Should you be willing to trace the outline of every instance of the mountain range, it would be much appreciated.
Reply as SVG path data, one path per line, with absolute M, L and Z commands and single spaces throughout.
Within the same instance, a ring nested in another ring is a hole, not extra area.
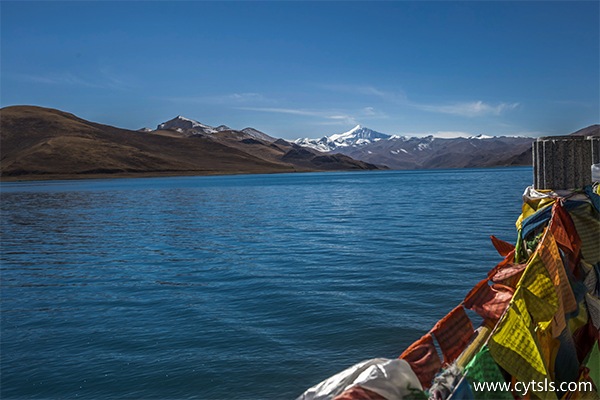
M 368 128 L 358 125 L 349 131 L 344 133 L 325 136 L 319 139 L 300 138 L 295 140 L 294 143 L 302 146 L 311 148 L 323 152 L 340 152 L 342 148 L 353 147 L 359 147 L 383 140 L 389 140 L 392 136 L 372 130 Z
M 292 142 L 276 138 L 253 128 L 236 130 L 224 125 L 213 127 L 180 115 L 159 125 L 156 129 L 144 128 L 134 131 L 88 121 L 63 111 L 33 106 L 13 106 L 0 109 L 0 176 L 1 180 L 75 178 L 117 176 L 203 175 L 216 174 L 261 173 L 345 170 L 452 168 L 531 165 L 531 144 L 535 138 L 502 136 L 496 137 L 482 135 L 464 138 L 411 137 L 381 133 L 359 125 L 347 132 L 325 136 L 319 139 L 298 139 Z M 600 125 L 592 125 L 572 135 L 600 135 Z
M 0 144 L 1 152 L 0 171 L 2 180 L 31 179 L 46 179 L 123 176 L 197 175 L 342 170 L 356 170 L 379 169 L 375 165 L 355 160 L 342 154 L 326 154 L 275 138 L 251 128 L 238 131 L 223 125 L 216 128 L 179 116 L 158 126 L 156 130 L 143 129 L 137 132 L 88 121 L 69 113 L 53 109 L 31 106 L 12 106 L 0 109 Z
M 534 138 L 528 137 L 496 136 L 481 135 L 468 137 L 446 138 L 438 138 L 433 136 L 419 137 L 412 137 L 386 134 L 358 125 L 349 131 L 316 139 L 301 138 L 294 141 L 297 145 L 329 153 L 340 153 L 365 162 L 375 162 L 393 169 L 465 168 L 476 167 L 531 165 L 532 160 L 531 149 Z M 574 135 L 600 135 L 600 125 L 593 125 L 572 134 Z
M 266 142 L 275 142 L 277 139 L 266 134 L 260 131 L 250 127 L 237 131 L 225 125 L 221 125 L 214 127 L 200 123 L 200 122 L 179 115 L 179 116 L 158 125 L 156 131 L 165 131 L 165 130 L 178 132 L 182 136 L 186 137 L 202 135 L 212 135 L 217 134 L 220 132 L 240 132 L 252 138 Z M 152 132 L 152 130 L 146 128 L 144 131 L 148 132 Z

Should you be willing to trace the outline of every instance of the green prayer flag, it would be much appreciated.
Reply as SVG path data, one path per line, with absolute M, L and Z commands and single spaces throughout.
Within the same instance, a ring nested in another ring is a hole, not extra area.
M 589 374 L 590 378 L 595 382 L 596 387 L 600 387 L 600 351 L 599 346 L 597 341 L 593 347 L 589 354 L 585 363 L 589 370 Z
M 507 384 L 498 366 L 490 354 L 489 349 L 486 344 L 472 359 L 465 369 L 465 376 L 472 388 L 473 394 L 475 399 L 497 400 L 514 400 L 511 392 L 502 390 L 502 385 Z M 479 386 L 488 383 L 487 390 L 476 390 Z M 489 390 L 493 388 L 496 390 Z

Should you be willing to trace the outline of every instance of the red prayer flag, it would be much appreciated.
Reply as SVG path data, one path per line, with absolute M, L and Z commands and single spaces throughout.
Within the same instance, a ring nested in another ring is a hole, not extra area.
M 353 386 L 334 398 L 333 400 L 386 400 L 386 398 L 377 393 L 372 391 L 373 390 L 366 389 L 360 386 Z
M 514 259 L 515 251 L 513 250 L 505 256 L 505 257 L 502 261 L 489 271 L 487 275 L 490 278 L 495 275 L 497 271 L 504 268 L 508 265 L 513 263 Z
M 431 332 L 436 338 L 439 344 L 443 354 L 445 363 L 450 363 L 454 361 L 466 347 L 470 341 L 474 333 L 473 326 L 462 305 L 459 305 L 435 325 Z
M 441 368 L 442 364 L 434 344 L 432 335 L 428 333 L 422 337 L 410 346 L 398 357 L 407 361 L 418 378 L 424 389 L 429 388 L 436 374 Z
M 500 284 L 494 284 L 490 286 L 486 278 L 477 284 L 467 295 L 464 300 L 463 304 L 465 308 L 472 310 L 478 313 L 482 318 L 487 319 L 498 320 L 504 312 L 514 294 L 514 290 L 508 286 Z
M 568 255 L 569 260 L 569 264 L 568 268 L 573 272 L 575 272 L 575 267 L 578 265 L 581 246 L 581 240 L 576 230 L 575 226 L 571 217 L 561 204 L 557 202 L 553 207 L 553 213 L 554 212 L 550 226 L 550 229 L 558 246 Z
M 490 236 L 492 243 L 498 252 L 501 256 L 506 257 L 509 253 L 515 249 L 515 246 L 510 243 L 507 242 L 499 239 L 492 235 L 493 236 Z
M 494 275 L 490 277 L 490 280 L 495 283 L 500 283 L 506 281 L 510 278 L 514 277 L 520 274 L 524 271 L 527 266 L 527 263 L 519 264 L 509 263 L 502 268 L 496 271 Z

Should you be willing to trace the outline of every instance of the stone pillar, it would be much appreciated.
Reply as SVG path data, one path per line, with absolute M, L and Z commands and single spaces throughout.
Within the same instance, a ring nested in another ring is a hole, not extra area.
M 539 189 L 565 190 L 582 188 L 592 183 L 592 164 L 600 164 L 600 137 L 568 136 L 539 137 L 532 145 L 534 177 L 534 188 Z

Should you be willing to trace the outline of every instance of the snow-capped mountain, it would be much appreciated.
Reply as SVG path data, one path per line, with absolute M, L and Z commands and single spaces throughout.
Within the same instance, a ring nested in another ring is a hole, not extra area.
M 362 161 L 384 165 L 394 169 L 443 168 L 453 168 L 504 165 L 525 165 L 530 164 L 532 138 L 479 135 L 470 137 L 440 138 L 432 136 L 420 137 L 412 137 L 380 133 L 359 125 L 347 132 L 323 137 L 319 139 L 296 139 L 295 144 L 325 152 L 340 153 Z
M 200 135 L 205 134 L 212 135 L 223 132 L 229 132 L 243 136 L 268 142 L 274 142 L 276 139 L 256 129 L 249 127 L 245 128 L 240 131 L 233 129 L 226 125 L 221 125 L 214 127 L 204 124 L 195 120 L 184 117 L 180 115 L 172 119 L 157 126 L 157 130 L 169 130 L 178 132 L 187 136 Z
M 250 127 L 248 127 L 243 129 L 242 128 L 241 132 L 256 139 L 263 140 L 263 141 L 272 142 L 276 140 L 276 139 L 260 131 Z
M 480 139 L 478 140 L 487 139 L 491 139 L 495 138 L 494 136 L 484 135 L 485 134 L 481 134 L 476 136 L 471 136 L 467 139 Z
M 301 154 L 303 150 L 318 151 L 331 154 L 338 153 L 371 164 L 384 165 L 392 169 L 457 168 L 508 165 L 531 165 L 531 148 L 532 138 L 514 137 L 494 137 L 481 134 L 469 137 L 441 138 L 432 136 L 420 137 L 411 137 L 381 133 L 360 125 L 346 132 L 333 134 L 316 139 L 302 138 L 294 141 L 296 153 Z M 253 128 L 247 128 L 236 130 L 224 125 L 213 127 L 180 115 L 173 119 L 158 125 L 158 130 L 176 132 L 176 136 L 206 136 L 225 144 L 240 143 L 251 146 L 261 143 L 275 143 L 276 139 Z
M 214 129 L 218 131 L 218 132 L 232 130 L 231 128 L 226 125 L 220 125 Z
M 204 133 L 210 134 L 218 132 L 216 128 L 206 125 L 194 120 L 193 120 L 180 115 L 172 119 L 157 126 L 157 130 L 174 130 L 183 133 L 193 134 Z
M 336 151 L 344 147 L 358 147 L 385 139 L 388 139 L 392 136 L 375 131 L 357 124 L 352 130 L 346 132 L 323 137 L 319 139 L 315 139 L 303 138 L 295 140 L 294 143 L 302 146 L 312 148 L 319 151 L 325 152 Z

